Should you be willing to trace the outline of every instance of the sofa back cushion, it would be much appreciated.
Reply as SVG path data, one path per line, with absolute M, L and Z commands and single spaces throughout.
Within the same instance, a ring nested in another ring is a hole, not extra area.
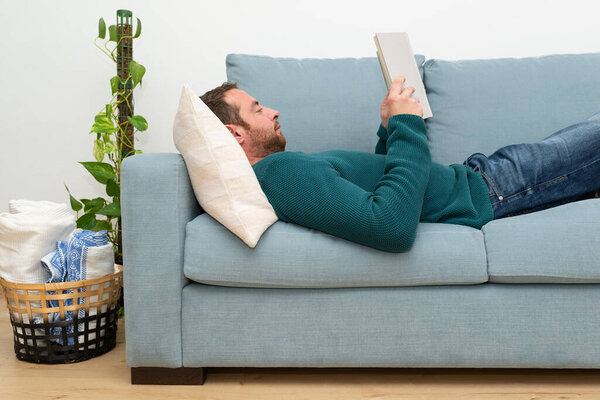
M 228 81 L 238 83 L 239 88 L 247 92 L 265 106 L 279 110 L 282 131 L 287 139 L 286 149 L 292 151 L 314 152 L 336 149 L 355 150 L 373 152 L 377 141 L 376 133 L 380 122 L 380 104 L 387 91 L 379 63 L 377 58 L 305 59 L 281 58 L 236 54 L 229 54 L 226 60 Z M 416 55 L 417 66 L 422 66 L 425 57 Z
M 461 163 L 471 154 L 477 152 L 490 154 L 504 145 L 537 141 L 566 126 L 584 120 L 600 110 L 600 53 L 570 55 L 556 55 L 516 59 L 512 58 L 480 60 L 446 61 L 415 56 L 420 69 L 434 116 L 427 120 L 428 133 L 433 160 L 444 164 Z M 376 143 L 375 132 L 380 122 L 379 106 L 387 91 L 377 58 L 307 59 L 279 58 L 237 54 L 229 54 L 226 59 L 228 80 L 236 83 L 264 105 L 279 110 L 282 130 L 288 141 L 287 150 L 309 152 L 339 149 L 373 151 Z
M 564 127 L 586 119 L 600 110 L 600 53 L 572 55 L 557 55 L 516 59 L 504 59 L 449 61 L 431 59 L 426 61 L 424 67 L 424 81 L 434 116 L 426 121 L 433 160 L 444 164 L 461 163 L 472 153 L 479 152 L 489 155 L 499 148 L 509 144 L 537 141 Z

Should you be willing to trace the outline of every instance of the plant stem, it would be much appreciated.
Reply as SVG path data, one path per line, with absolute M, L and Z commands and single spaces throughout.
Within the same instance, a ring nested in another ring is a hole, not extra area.
M 110 53 L 106 51 L 101 47 L 97 44 L 97 40 L 100 38 L 98 36 L 94 41 L 95 46 L 101 51 L 109 57 L 113 58 L 112 57 L 112 53 Z M 106 45 L 105 46 L 106 48 Z

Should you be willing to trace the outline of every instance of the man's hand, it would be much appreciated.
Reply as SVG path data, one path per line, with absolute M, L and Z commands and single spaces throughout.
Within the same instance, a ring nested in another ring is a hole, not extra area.
M 408 87 L 401 89 L 406 79 L 402 76 L 398 76 L 393 82 L 386 96 L 381 104 L 381 119 L 383 127 L 387 129 L 388 118 L 398 114 L 411 114 L 423 117 L 423 110 L 418 99 L 411 98 L 411 95 L 415 92 L 415 87 Z

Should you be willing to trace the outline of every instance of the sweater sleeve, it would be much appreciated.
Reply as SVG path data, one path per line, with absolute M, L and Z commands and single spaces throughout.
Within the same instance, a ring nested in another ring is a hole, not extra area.
M 383 155 L 387 154 L 387 147 L 386 145 L 388 133 L 386 127 L 385 129 L 381 123 L 377 132 L 378 140 L 375 150 L 375 154 L 379 154 Z
M 372 193 L 345 179 L 325 160 L 313 160 L 309 157 L 277 158 L 268 166 L 261 184 L 274 209 L 282 220 L 295 223 L 385 251 L 402 252 L 410 249 L 415 239 L 425 192 L 428 182 L 431 161 L 425 133 L 425 124 L 421 117 L 404 114 L 391 117 L 388 123 L 387 155 L 384 167 L 384 173 Z

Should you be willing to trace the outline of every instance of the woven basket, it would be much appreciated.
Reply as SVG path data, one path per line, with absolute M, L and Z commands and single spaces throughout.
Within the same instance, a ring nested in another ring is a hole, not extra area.
M 14 347 L 17 358 L 24 361 L 50 364 L 79 362 L 105 353 L 115 347 L 116 341 L 118 304 L 121 291 L 123 274 L 121 265 L 117 272 L 103 277 L 81 281 L 39 284 L 31 284 L 13 283 L 0 279 L 0 285 L 3 287 L 14 335 Z

